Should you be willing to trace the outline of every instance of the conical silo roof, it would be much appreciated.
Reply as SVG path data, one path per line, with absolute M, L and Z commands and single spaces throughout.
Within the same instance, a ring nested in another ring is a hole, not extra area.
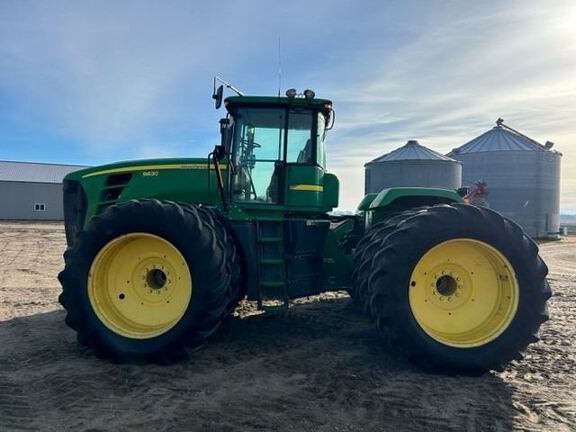
M 367 164 L 375 163 L 408 160 L 440 160 L 457 162 L 449 157 L 421 145 L 415 140 L 410 140 L 403 146 L 377 158 Z
M 528 137 L 502 124 L 502 120 L 499 119 L 496 126 L 484 133 L 459 147 L 452 150 L 448 155 L 453 157 L 457 155 L 472 153 L 506 151 L 548 151 L 551 147 L 547 147 Z
M 518 223 L 528 235 L 536 238 L 543 237 L 559 231 L 559 196 L 561 153 L 553 149 L 553 143 L 547 142 L 543 145 L 520 132 L 504 124 L 502 119 L 498 119 L 495 127 L 450 152 L 448 156 L 461 161 L 463 186 L 471 186 L 480 179 L 488 185 L 487 205 L 493 209 Z

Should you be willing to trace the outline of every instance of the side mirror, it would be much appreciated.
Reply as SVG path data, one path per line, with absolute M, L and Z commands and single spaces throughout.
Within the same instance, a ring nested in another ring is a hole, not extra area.
M 214 92 L 214 93 L 212 97 L 215 101 L 215 108 L 218 109 L 220 108 L 222 104 L 223 92 L 223 85 L 220 85 Z
M 335 110 L 331 108 L 329 116 L 326 119 L 326 121 L 325 130 L 328 131 L 332 129 L 334 125 L 335 121 Z
M 213 157 L 218 161 L 220 161 L 225 157 L 226 151 L 223 145 L 216 145 L 214 148 L 213 153 Z

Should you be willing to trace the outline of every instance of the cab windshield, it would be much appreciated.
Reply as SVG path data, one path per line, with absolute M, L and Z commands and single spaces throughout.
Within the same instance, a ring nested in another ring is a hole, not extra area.
M 325 120 L 323 114 L 307 109 L 303 110 L 280 108 L 239 108 L 234 114 L 234 135 L 232 149 L 232 193 L 234 201 L 245 200 L 273 203 L 279 202 L 280 177 L 284 163 L 292 163 L 325 166 L 324 140 L 325 136 Z

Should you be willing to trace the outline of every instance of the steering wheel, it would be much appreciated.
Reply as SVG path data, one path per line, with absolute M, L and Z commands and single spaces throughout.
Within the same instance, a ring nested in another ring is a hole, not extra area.
M 250 142 L 247 140 L 245 140 L 245 144 L 248 148 L 248 146 L 252 146 L 252 148 L 260 148 L 263 147 L 259 144 L 255 142 Z
M 242 142 L 246 147 L 251 146 L 253 147 L 251 148 L 260 148 L 263 146 L 253 141 L 251 142 L 248 140 L 243 140 Z

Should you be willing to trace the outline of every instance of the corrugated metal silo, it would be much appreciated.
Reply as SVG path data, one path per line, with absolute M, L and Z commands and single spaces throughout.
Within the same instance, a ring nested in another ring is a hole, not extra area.
M 415 140 L 410 140 L 403 146 L 389 153 L 383 155 L 365 164 L 365 193 L 376 193 L 386 188 L 393 187 L 435 187 L 449 189 L 458 189 L 461 185 L 462 167 L 459 162 L 421 145 Z
M 463 186 L 473 187 L 476 181 L 481 180 L 485 182 L 488 190 L 487 199 L 489 207 L 514 220 L 521 225 L 527 234 L 535 238 L 544 238 L 559 232 L 559 201 L 561 153 L 551 149 L 552 143 L 541 144 L 503 124 L 503 120 L 499 119 L 495 127 L 467 143 L 453 150 L 447 155 L 463 163 Z

